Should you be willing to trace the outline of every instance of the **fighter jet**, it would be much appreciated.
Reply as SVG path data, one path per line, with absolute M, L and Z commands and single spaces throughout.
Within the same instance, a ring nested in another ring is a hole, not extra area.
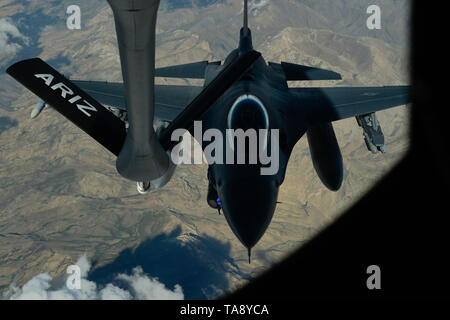
M 123 79 L 123 83 L 76 80 L 66 78 L 38 57 L 20 61 L 6 69 L 9 74 L 42 99 L 33 110 L 32 117 L 36 117 L 46 105 L 50 105 L 116 156 L 117 172 L 125 178 L 136 182 L 139 193 L 146 193 L 151 189 L 163 187 L 170 179 L 176 167 L 171 154 L 177 144 L 172 135 L 179 129 L 186 129 L 195 137 L 195 123 L 201 122 L 203 130 L 212 129 L 226 137 L 230 130 L 264 132 L 258 137 L 256 150 L 265 151 L 279 160 L 277 170 L 268 174 L 261 174 L 270 165 L 261 159 L 251 162 L 250 139 L 244 143 L 245 149 L 236 148 L 237 140 L 225 138 L 224 151 L 237 151 L 229 160 L 208 162 L 208 191 L 206 198 L 208 205 L 223 215 L 235 235 L 247 249 L 250 262 L 250 251 L 264 234 L 274 214 L 279 189 L 284 180 L 287 164 L 294 145 L 306 134 L 314 168 L 324 185 L 333 192 L 339 189 L 343 179 L 342 157 L 332 125 L 333 121 L 354 117 L 363 128 L 365 140 L 370 150 L 383 150 L 384 140 L 379 123 L 375 116 L 376 111 L 407 104 L 410 100 L 408 86 L 358 87 L 309 87 L 289 88 L 288 81 L 339 80 L 342 75 L 329 70 L 283 62 L 279 63 L 267 62 L 253 47 L 251 30 L 248 25 L 248 2 L 244 0 L 243 25 L 240 30 L 238 46 L 222 61 L 204 61 L 155 69 L 155 28 L 160 0 L 108 0 L 114 16 Z M 204 79 L 204 86 L 187 86 L 155 85 L 154 77 Z M 243 154 L 244 163 L 235 160 L 239 149 Z M 209 142 L 199 141 L 205 153 Z

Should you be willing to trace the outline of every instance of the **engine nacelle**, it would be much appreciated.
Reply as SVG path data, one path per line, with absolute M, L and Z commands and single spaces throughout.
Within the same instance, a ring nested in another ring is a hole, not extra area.
M 341 186 L 343 178 L 343 164 L 341 152 L 331 123 L 325 123 L 310 128 L 307 132 L 307 137 L 312 160 L 315 170 L 323 184 L 329 189 L 336 192 Z

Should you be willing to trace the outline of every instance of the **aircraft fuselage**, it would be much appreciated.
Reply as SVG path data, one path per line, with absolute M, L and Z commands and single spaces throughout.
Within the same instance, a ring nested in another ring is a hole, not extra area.
M 242 77 L 226 91 L 204 115 L 202 121 L 203 130 L 214 128 L 220 130 L 225 138 L 229 129 L 266 129 L 270 132 L 273 128 L 278 130 L 277 142 L 267 137 L 266 145 L 269 155 L 273 143 L 277 144 L 276 148 L 278 163 L 278 169 L 274 174 L 266 175 L 261 175 L 261 168 L 265 166 L 259 162 L 255 164 L 250 164 L 247 153 L 246 164 L 216 164 L 210 164 L 208 169 L 210 177 L 219 197 L 224 214 L 228 223 L 235 234 L 247 248 L 253 247 L 263 235 L 271 220 L 276 206 L 279 188 L 284 179 L 288 160 L 293 146 L 299 137 L 292 137 L 287 134 L 288 126 L 295 125 L 299 134 L 306 132 L 307 123 L 293 123 L 289 119 L 287 109 L 292 100 L 288 88 L 286 79 L 272 71 L 261 56 Z M 205 85 L 218 74 L 224 66 L 211 66 L 206 75 Z M 234 49 L 226 59 L 225 65 L 238 54 L 240 49 Z M 235 111 L 236 104 L 245 99 L 249 99 L 239 106 L 241 110 Z M 250 147 L 247 143 L 246 153 Z M 203 149 L 207 145 L 203 141 Z M 258 136 L 259 141 L 264 137 Z

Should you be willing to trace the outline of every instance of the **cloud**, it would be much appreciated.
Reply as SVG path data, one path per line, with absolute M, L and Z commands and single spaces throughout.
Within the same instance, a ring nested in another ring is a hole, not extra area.
M 12 22 L 10 18 L 0 18 L 0 60 L 7 58 L 9 59 L 13 58 L 16 54 L 23 47 L 16 41 L 19 40 L 24 44 L 28 44 L 29 40 L 26 36 L 24 36 Z
M 123 274 L 116 275 L 116 279 L 120 280 L 125 285 L 126 289 L 121 288 L 111 283 L 100 289 L 95 282 L 86 279 L 91 266 L 85 254 L 75 263 L 80 269 L 81 282 L 80 289 L 69 289 L 65 282 L 56 289 L 51 289 L 51 284 L 52 278 L 48 273 L 44 273 L 37 275 L 20 288 L 12 284 L 7 292 L 3 296 L 4 299 L 17 300 L 113 300 L 130 300 L 134 299 L 143 300 L 177 300 L 184 299 L 184 295 L 181 286 L 176 284 L 173 291 L 165 287 L 163 283 L 159 282 L 157 278 L 150 278 L 145 274 L 140 266 L 134 268 L 131 275 Z
M 249 2 L 249 14 L 250 14 L 254 17 L 256 17 L 260 12 L 263 9 L 269 4 L 269 0 L 255 0 Z
M 271 0 L 249 0 L 248 5 L 248 11 L 249 16 L 253 16 L 254 17 L 258 16 L 261 11 L 263 10 L 269 5 L 270 1 Z M 243 6 L 240 11 L 235 15 L 239 16 L 242 16 L 243 14 Z
M 157 299 L 166 300 L 177 300 L 183 298 L 183 294 L 182 289 L 180 285 L 175 285 L 174 291 L 169 290 L 161 283 L 156 279 L 152 279 L 145 276 L 141 267 L 136 267 L 133 271 L 133 275 L 120 274 L 117 278 L 125 281 L 130 284 L 131 290 L 136 298 L 140 300 L 153 300 Z

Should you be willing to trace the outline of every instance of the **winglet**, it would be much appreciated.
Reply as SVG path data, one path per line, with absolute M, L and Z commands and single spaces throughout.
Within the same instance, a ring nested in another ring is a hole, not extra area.
M 252 248 L 248 247 L 248 257 L 249 265 L 251 262 L 251 249 Z
M 39 58 L 33 58 L 17 62 L 7 68 L 6 72 L 36 95 L 41 98 L 43 102 L 38 103 L 36 112 L 33 112 L 32 116 L 37 116 L 39 109 L 44 107 L 45 104 L 51 105 L 53 108 L 98 142 L 116 156 L 119 154 L 125 140 L 126 135 L 126 131 L 124 123 L 88 94 L 45 62 Z

